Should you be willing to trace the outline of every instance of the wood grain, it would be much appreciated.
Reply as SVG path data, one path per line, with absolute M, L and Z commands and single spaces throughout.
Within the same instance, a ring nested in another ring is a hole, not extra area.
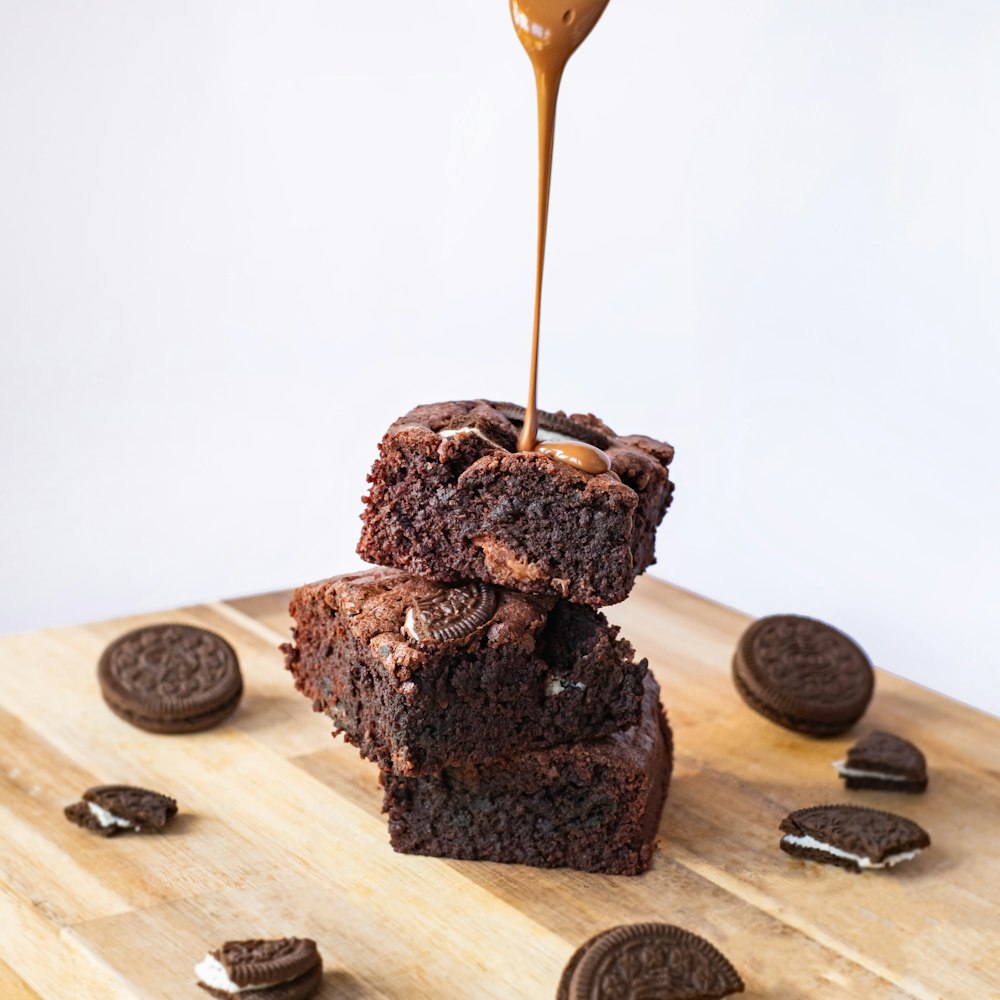
M 276 646 L 287 637 L 287 595 L 272 595 L 2 639 L 0 648 L 0 996 L 65 998 L 197 996 L 192 969 L 206 950 L 229 938 L 294 933 L 317 938 L 329 969 L 321 996 L 329 998 L 552 998 L 562 967 L 583 938 L 614 923 L 656 919 L 680 924 L 714 941 L 742 972 L 750 998 L 1000 998 L 1000 721 L 880 671 L 873 707 L 853 734 L 833 740 L 817 741 L 776 728 L 744 708 L 728 677 L 731 653 L 746 616 L 647 577 L 628 601 L 609 612 L 660 679 L 677 744 L 675 780 L 660 829 L 661 849 L 649 874 L 634 879 L 399 856 L 388 847 L 375 768 L 329 734 L 329 725 L 294 691 Z M 105 709 L 96 682 L 97 657 L 110 639 L 139 624 L 170 619 L 216 629 L 235 645 L 247 682 L 246 699 L 228 726 L 196 736 L 158 736 L 133 729 Z M 857 801 L 908 814 L 930 830 L 934 846 L 909 866 L 860 876 L 791 859 L 778 850 L 778 824 L 786 811 L 821 801 Z M 160 837 L 97 838 L 66 823 L 60 811 L 89 785 L 114 781 L 145 785 L 176 796 L 183 812 L 172 831 Z M 926 796 L 845 792 L 830 765 L 858 735 L 878 726 L 917 741 L 928 756 L 932 780 Z

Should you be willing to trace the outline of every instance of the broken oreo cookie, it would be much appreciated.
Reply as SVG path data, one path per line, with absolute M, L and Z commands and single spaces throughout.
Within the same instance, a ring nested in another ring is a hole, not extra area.
M 925 756 L 914 744 L 893 734 L 878 731 L 869 734 L 849 749 L 845 760 L 835 761 L 833 765 L 844 780 L 848 789 L 869 789 L 915 793 L 924 793 L 928 782 Z
M 605 931 L 588 940 L 572 956 L 563 973 L 558 987 L 557 1000 L 622 1000 L 633 997 L 654 997 L 658 1000 L 712 1000 L 743 992 L 744 984 L 733 966 L 714 946 L 699 936 L 675 926 L 660 922 L 618 926 Z
M 794 811 L 781 822 L 780 829 L 784 835 L 780 843 L 781 849 L 792 856 L 842 867 L 855 872 L 891 867 L 903 861 L 911 860 L 930 845 L 930 837 L 919 825 L 907 818 L 888 812 L 854 805 L 819 805 Z
M 472 581 L 458 586 L 441 588 L 430 596 L 422 598 L 414 607 L 408 608 L 402 628 L 403 632 L 417 642 L 442 642 L 465 638 L 490 621 L 495 614 L 498 604 L 496 588 L 489 584 L 478 581 Z
M 833 627 L 817 620 L 795 615 L 775 615 L 759 619 L 744 632 L 737 645 L 732 664 L 733 679 L 739 693 L 750 707 L 771 721 L 789 729 L 815 736 L 831 736 L 846 731 L 865 713 L 874 691 L 874 671 L 866 654 L 852 639 Z
M 124 785 L 104 785 L 91 788 L 83 793 L 82 800 L 64 808 L 64 815 L 72 822 L 81 827 L 108 837 L 127 831 L 142 833 L 159 833 L 177 813 L 177 802 L 172 798 L 146 789 Z
M 242 696 L 243 684 L 237 657 L 230 644 L 214 633 L 197 627 L 178 624 L 161 624 L 139 628 L 120 637 L 105 650 L 99 662 L 98 675 L 103 698 L 115 714 L 138 728 L 157 733 L 190 733 L 214 727 L 234 712 Z
M 255 939 L 227 942 L 220 948 L 207 954 L 195 968 L 199 986 L 215 998 L 237 997 L 241 1000 L 304 1000 L 315 995 L 321 985 L 323 973 L 322 960 L 314 940 L 295 937 L 269 940 Z

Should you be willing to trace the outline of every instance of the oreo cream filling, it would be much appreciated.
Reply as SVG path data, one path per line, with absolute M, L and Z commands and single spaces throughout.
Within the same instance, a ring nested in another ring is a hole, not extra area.
M 477 427 L 471 426 L 441 429 L 437 433 L 444 438 L 449 438 L 465 434 L 474 434 L 498 449 L 507 450 Z M 537 442 L 569 443 L 586 444 L 581 439 L 568 435 L 542 428 L 538 428 L 536 435 Z
M 474 434 L 494 447 L 505 451 L 508 450 L 495 441 L 478 428 L 470 426 L 455 428 L 446 428 L 437 432 L 442 438 L 449 438 L 465 434 Z
M 804 848 L 820 850 L 833 856 L 852 860 L 861 868 L 881 869 L 887 867 L 891 867 L 900 862 L 913 859 L 920 853 L 920 849 L 900 852 L 886 856 L 882 862 L 874 862 L 869 858 L 848 852 L 808 835 L 799 836 L 787 833 L 783 838 L 783 842 Z
M 414 617 L 415 609 L 411 607 L 407 609 L 402 630 L 408 637 L 415 641 L 420 641 L 416 633 Z
M 130 821 L 122 818 L 105 809 L 99 805 L 93 802 L 87 802 L 88 810 L 95 816 L 102 827 L 118 826 L 127 829 L 139 828 Z
M 202 962 L 195 966 L 195 973 L 201 982 L 214 989 L 220 990 L 234 994 L 251 990 L 262 989 L 275 985 L 275 983 L 257 984 L 252 983 L 241 987 L 236 985 L 230 978 L 223 964 L 211 954 L 207 954 Z
M 553 696 L 558 695 L 567 690 L 574 689 L 584 690 L 586 686 L 584 682 L 572 681 L 557 677 L 553 675 L 549 675 L 546 680 L 546 687 L 545 692 L 547 696 Z
M 890 774 L 883 772 L 848 767 L 845 760 L 833 762 L 833 766 L 842 777 L 874 778 L 880 780 L 904 782 L 913 779 L 906 776 Z
M 543 428 L 539 428 L 536 435 L 537 442 L 570 443 L 585 444 L 587 443 L 578 438 Z

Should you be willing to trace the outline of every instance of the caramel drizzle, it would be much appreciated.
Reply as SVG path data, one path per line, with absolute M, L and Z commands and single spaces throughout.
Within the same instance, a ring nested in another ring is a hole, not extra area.
M 538 223 L 533 330 L 528 400 L 524 421 L 518 439 L 517 450 L 523 452 L 535 450 L 538 429 L 537 396 L 537 380 L 542 283 L 544 267 L 557 98 L 562 75 L 569 58 L 589 34 L 606 8 L 608 0 L 508 0 L 515 30 L 532 63 L 536 81 L 538 112 L 539 173 L 538 178 Z

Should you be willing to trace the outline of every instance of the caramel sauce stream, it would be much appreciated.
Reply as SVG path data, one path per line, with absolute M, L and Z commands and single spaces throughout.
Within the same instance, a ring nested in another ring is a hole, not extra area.
M 533 65 L 537 88 L 539 168 L 538 175 L 538 223 L 535 292 L 530 379 L 526 410 L 517 445 L 520 452 L 536 450 L 538 423 L 536 399 L 541 301 L 555 126 L 556 104 L 562 75 L 569 58 L 589 34 L 605 10 L 609 0 L 508 0 L 515 30 Z

